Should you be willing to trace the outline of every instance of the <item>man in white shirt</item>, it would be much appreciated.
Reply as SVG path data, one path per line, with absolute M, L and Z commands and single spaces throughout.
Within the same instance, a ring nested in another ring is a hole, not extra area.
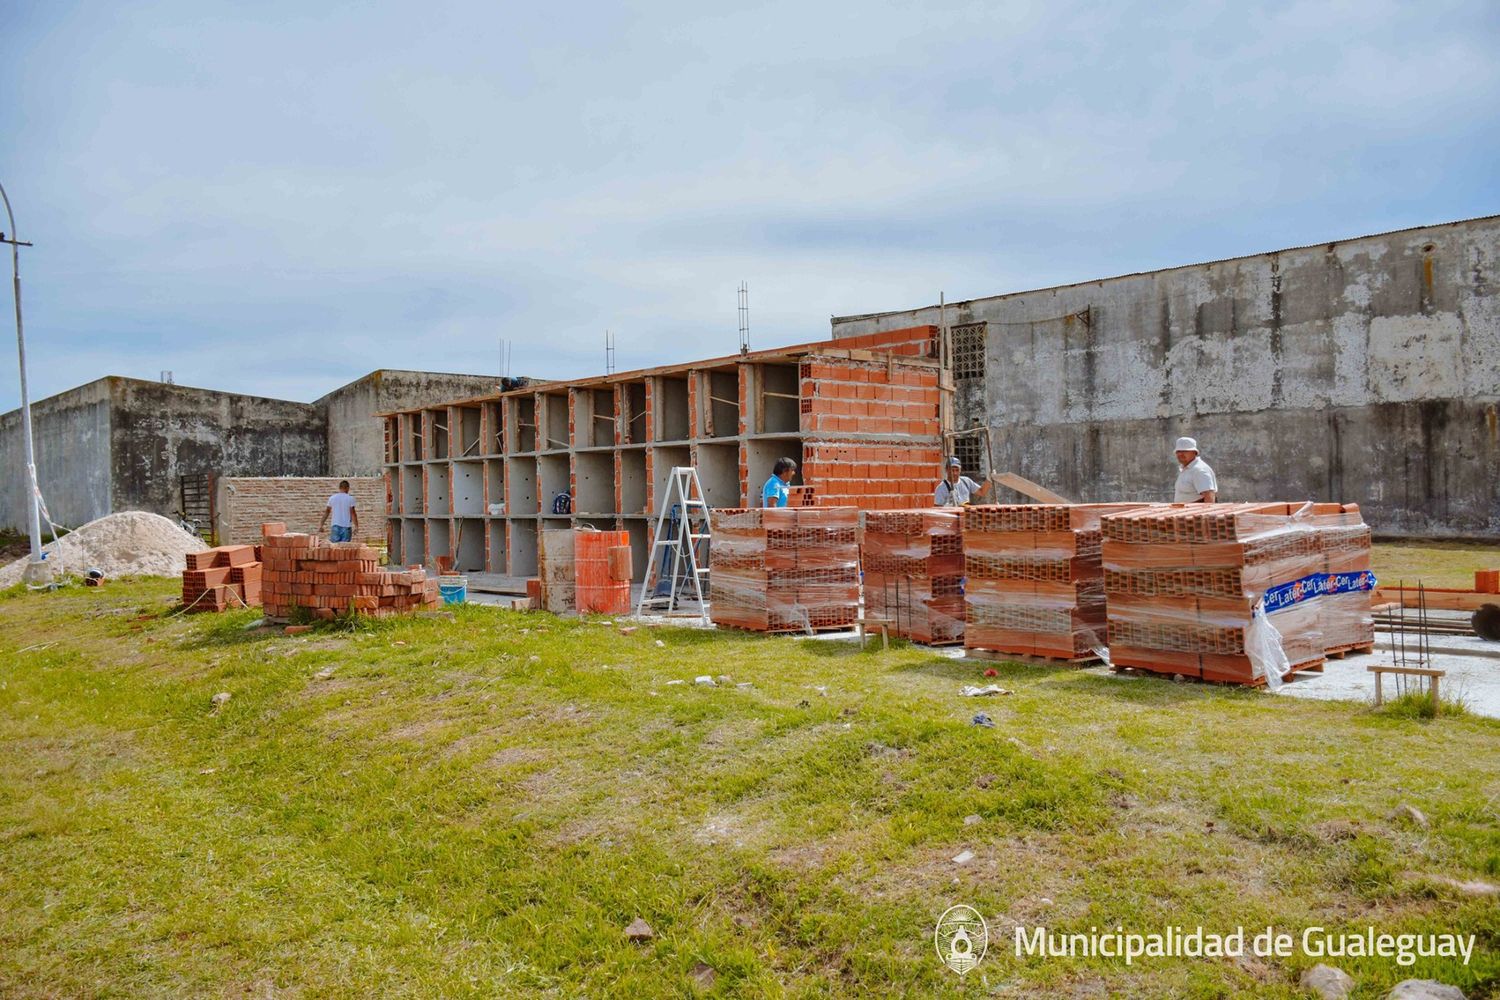
M 945 465 L 946 477 L 935 487 L 934 504 L 939 507 L 964 506 L 988 492 L 991 484 L 987 482 L 982 485 L 963 475 L 961 462 L 956 456 L 948 459 Z
M 350 492 L 350 484 L 346 479 L 339 482 L 339 491 L 330 496 L 319 526 L 320 534 L 331 513 L 333 522 L 330 542 L 352 542 L 354 530 L 358 528 L 358 517 L 355 499 Z
M 1175 486 L 1174 503 L 1216 503 L 1217 483 L 1214 471 L 1200 456 L 1196 439 L 1189 437 L 1181 437 L 1176 441 L 1175 452 L 1180 467 Z

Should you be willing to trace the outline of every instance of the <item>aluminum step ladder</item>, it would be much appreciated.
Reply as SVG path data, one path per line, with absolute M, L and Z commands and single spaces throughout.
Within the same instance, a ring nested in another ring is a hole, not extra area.
M 637 615 L 653 613 L 674 617 L 698 617 L 705 625 L 709 624 L 709 609 L 706 597 L 709 568 L 699 561 L 699 551 L 710 539 L 708 508 L 695 466 L 673 467 L 659 508 L 653 542 L 637 608 Z M 674 505 L 680 513 L 673 525 L 672 513 Z M 696 604 L 696 612 L 683 607 L 688 603 Z

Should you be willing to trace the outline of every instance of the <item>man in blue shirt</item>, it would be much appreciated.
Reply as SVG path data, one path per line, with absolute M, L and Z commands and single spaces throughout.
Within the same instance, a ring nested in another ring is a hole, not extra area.
M 762 492 L 762 507 L 787 507 L 789 492 L 788 485 L 796 472 L 797 464 L 793 459 L 784 457 L 774 463 L 772 476 L 764 484 Z

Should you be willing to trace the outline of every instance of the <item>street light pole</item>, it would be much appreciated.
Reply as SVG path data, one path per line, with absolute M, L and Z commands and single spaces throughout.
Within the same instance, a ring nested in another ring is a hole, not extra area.
M 27 582 L 44 582 L 50 575 L 43 563 L 40 522 L 40 509 L 28 388 L 22 315 L 21 288 L 19 273 L 19 247 L 32 245 L 19 241 L 11 206 L 2 184 L 0 186 L 0 200 L 4 206 L 9 224 L 9 237 L 0 232 L 0 242 L 8 243 L 12 246 L 13 289 L 19 363 L 20 406 L 26 468 L 26 488 L 29 501 L 27 505 L 31 551 L 30 560 L 26 569 Z

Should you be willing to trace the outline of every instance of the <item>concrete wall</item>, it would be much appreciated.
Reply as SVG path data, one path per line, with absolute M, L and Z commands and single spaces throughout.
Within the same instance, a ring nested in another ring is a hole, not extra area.
M 325 408 L 327 417 L 328 472 L 337 475 L 380 475 L 384 465 L 383 422 L 375 414 L 397 410 L 441 405 L 460 399 L 493 393 L 499 381 L 498 376 L 449 374 L 399 370 L 380 370 L 338 389 L 313 404 Z
M 1500 216 L 954 304 L 947 308 L 948 325 L 987 322 L 983 383 L 959 384 L 957 423 L 984 422 L 994 429 L 998 464 L 1083 500 L 1168 498 L 1175 472 L 1170 444 L 1179 433 L 1199 437 L 1205 458 L 1218 470 L 1224 499 L 1325 499 L 1360 503 L 1376 529 L 1390 533 L 1500 537 L 1500 285 Z M 940 320 L 937 306 L 833 320 L 838 338 Z
M 61 526 L 75 527 L 111 512 L 111 488 L 109 456 L 111 425 L 109 379 L 102 379 L 32 404 L 34 444 L 40 486 L 52 520 Z M 26 531 L 30 491 L 26 477 L 20 413 L 19 409 L 0 416 L 0 514 L 0 526 Z
M 222 477 L 216 483 L 216 528 L 219 544 L 251 544 L 260 542 L 262 523 L 273 521 L 284 522 L 291 531 L 313 533 L 317 531 L 328 497 L 338 489 L 339 477 Z M 359 538 L 384 538 L 385 532 L 386 496 L 384 475 L 375 477 L 349 477 L 360 520 Z
M 112 501 L 114 510 L 144 510 L 171 516 L 179 503 L 179 475 L 206 473 L 225 476 L 248 475 L 317 476 L 325 473 L 325 425 L 322 410 L 314 405 L 122 378 L 112 378 Z
M 63 526 L 75 526 L 117 510 L 140 509 L 173 516 L 179 506 L 179 476 L 208 472 L 218 476 L 383 476 L 383 423 L 373 414 L 402 408 L 434 406 L 493 391 L 499 378 L 405 371 L 378 371 L 308 404 L 111 376 L 32 404 L 39 474 L 52 518 Z M 23 477 L 10 473 L 23 468 L 19 410 L 0 417 L 0 526 L 25 528 L 27 494 Z

